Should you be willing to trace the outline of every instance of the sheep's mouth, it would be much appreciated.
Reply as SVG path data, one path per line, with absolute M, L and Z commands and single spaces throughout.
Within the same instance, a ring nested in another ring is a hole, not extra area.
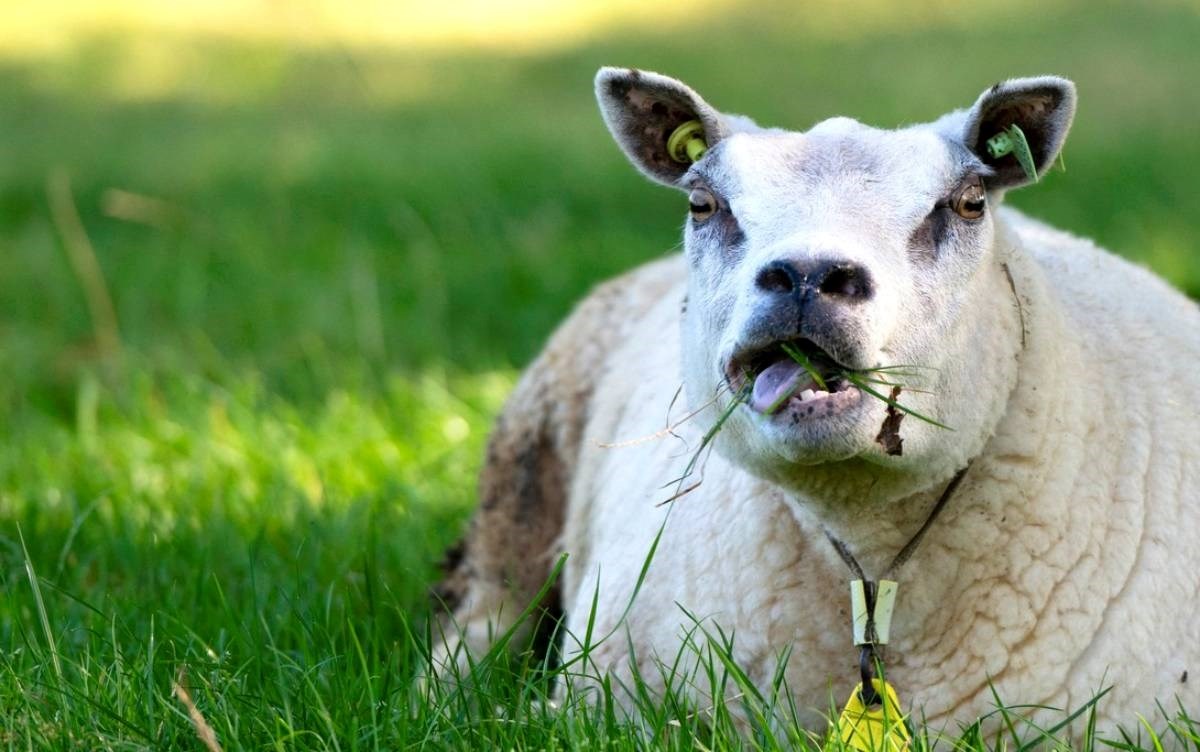
M 774 415 L 787 412 L 796 420 L 800 417 L 830 415 L 858 400 L 859 390 L 843 375 L 848 369 L 810 339 L 799 339 L 774 343 L 764 348 L 735 354 L 729 363 L 726 376 L 735 393 L 745 394 L 747 404 L 751 410 L 766 415 Z

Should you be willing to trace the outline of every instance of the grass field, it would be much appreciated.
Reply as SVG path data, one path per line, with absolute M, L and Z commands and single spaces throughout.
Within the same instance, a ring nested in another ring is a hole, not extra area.
M 640 180 L 609 141 L 591 99 L 590 78 L 599 64 L 633 64 L 685 77 L 718 106 L 796 128 L 837 113 L 884 125 L 923 120 L 971 102 L 982 88 L 1007 75 L 1061 72 L 1080 84 L 1081 108 L 1065 154 L 1067 169 L 1010 201 L 1145 264 L 1200 297 L 1200 192 L 1196 188 L 1200 13 L 1189 3 L 1110 4 L 1045 1 L 973 8 L 869 3 L 845 9 L 667 3 L 656 12 L 625 2 L 620 13 L 589 8 L 580 22 L 510 24 L 488 45 L 486 28 L 456 35 L 431 22 L 404 38 L 404 13 L 340 28 L 334 6 L 287 6 L 289 23 L 270 33 L 234 33 L 223 24 L 138 26 L 136 13 L 55 37 L 55 9 L 0 3 L 0 27 L 21 30 L 0 41 L 0 694 L 0 746 L 11 749 L 200 749 L 202 744 L 174 685 L 185 686 L 225 749 L 395 749 L 411 747 L 731 746 L 725 722 L 708 731 L 667 708 L 639 731 L 602 714 L 564 714 L 536 701 L 542 686 L 519 665 L 498 664 L 484 684 L 492 702 L 413 703 L 410 682 L 426 637 L 426 593 L 442 550 L 457 537 L 470 511 L 485 434 L 516 374 L 574 302 L 595 282 L 673 248 L 683 213 L 682 198 Z M 1200 748 L 1194 727 L 1150 720 L 1163 737 Z M 1131 743 L 1151 746 L 1149 732 L 1130 719 Z

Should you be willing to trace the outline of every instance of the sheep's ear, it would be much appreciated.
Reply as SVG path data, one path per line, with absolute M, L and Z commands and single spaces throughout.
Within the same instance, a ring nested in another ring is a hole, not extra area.
M 986 181 L 988 187 L 1004 189 L 1024 185 L 1034 180 L 1022 164 L 1019 144 L 1014 143 L 1008 151 L 1001 147 L 1006 136 L 1013 141 L 1020 140 L 1012 133 L 1011 126 L 1016 125 L 1026 139 L 1034 170 L 1040 175 L 1050 167 L 1059 153 L 1071 125 L 1076 105 L 1076 89 L 1071 81 L 1054 75 L 1009 80 L 995 85 L 982 94 L 967 114 L 963 134 L 964 144 L 997 173 Z
M 678 186 L 678 181 L 690 166 L 690 160 L 678 153 L 674 158 L 668 151 L 668 139 L 679 126 L 691 120 L 697 120 L 702 124 L 704 141 L 710 149 L 731 132 L 728 121 L 691 89 L 678 80 L 654 73 L 632 69 L 606 67 L 600 69 L 595 80 L 596 94 L 605 123 L 625 154 L 637 168 L 653 180 L 671 186 Z

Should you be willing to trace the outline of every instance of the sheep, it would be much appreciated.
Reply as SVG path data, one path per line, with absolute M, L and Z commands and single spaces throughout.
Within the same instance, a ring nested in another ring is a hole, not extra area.
M 755 683 L 768 685 L 786 653 L 785 682 L 806 726 L 821 727 L 831 696 L 845 697 L 862 678 L 851 623 L 851 566 L 875 581 L 909 542 L 912 555 L 889 575 L 900 584 L 884 656 L 888 681 L 933 724 L 972 719 L 992 708 L 994 692 L 1007 701 L 1073 708 L 1112 685 L 1098 712 L 1103 725 L 1155 714 L 1155 700 L 1200 711 L 1200 688 L 1186 676 L 1200 668 L 1200 443 L 1195 441 L 1200 388 L 1200 309 L 1164 281 L 1092 244 L 1001 205 L 1007 191 L 1030 184 L 1054 165 L 1075 114 L 1076 89 L 1054 75 L 1008 80 L 990 87 L 970 106 L 925 124 L 884 131 L 838 116 L 801 133 L 760 127 L 746 117 L 724 114 L 676 79 L 636 69 L 603 68 L 594 82 L 603 118 L 623 153 L 647 177 L 689 196 L 683 250 L 602 285 L 579 305 L 520 379 L 490 438 L 476 512 L 461 557 L 440 590 L 455 609 L 433 669 L 485 651 L 539 592 L 561 552 L 569 555 L 555 588 L 538 607 L 564 614 L 564 660 L 577 654 L 594 608 L 593 635 L 616 635 L 590 648 L 591 667 L 628 683 L 634 670 L 657 691 L 665 681 L 655 662 L 673 657 L 690 628 L 735 635 L 733 657 Z M 709 447 L 702 435 L 724 418 Z M 639 591 L 638 575 L 658 541 Z

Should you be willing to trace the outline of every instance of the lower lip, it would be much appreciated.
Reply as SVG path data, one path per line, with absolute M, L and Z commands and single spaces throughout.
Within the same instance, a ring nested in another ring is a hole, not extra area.
M 817 397 L 803 401 L 798 394 L 790 397 L 772 413 L 758 413 L 764 420 L 787 420 L 794 424 L 804 421 L 813 421 L 836 416 L 861 401 L 861 391 L 852 386 L 822 397 Z

